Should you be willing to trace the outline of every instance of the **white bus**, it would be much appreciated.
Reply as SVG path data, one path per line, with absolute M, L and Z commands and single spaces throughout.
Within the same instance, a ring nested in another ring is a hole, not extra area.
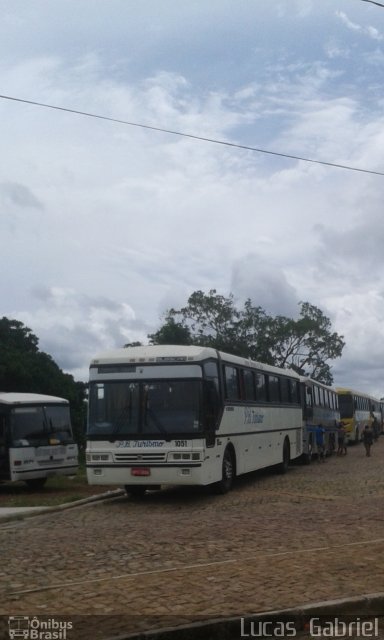
M 29 393 L 10 393 L 0 392 L 0 482 L 11 481 L 24 481 L 32 488 L 38 488 L 44 485 L 48 477 L 56 475 L 74 475 L 78 468 L 78 448 L 73 438 L 70 417 L 69 404 L 67 400 L 52 396 Z
M 147 489 L 158 488 L 162 485 L 205 485 L 216 483 L 220 492 L 229 491 L 236 475 L 276 465 L 285 473 L 291 460 L 302 454 L 302 410 L 300 402 L 300 377 L 293 372 L 219 352 L 213 349 L 194 346 L 167 346 L 126 347 L 101 354 L 91 361 L 86 457 L 88 483 L 100 485 L 123 485 L 128 493 L 140 495 Z

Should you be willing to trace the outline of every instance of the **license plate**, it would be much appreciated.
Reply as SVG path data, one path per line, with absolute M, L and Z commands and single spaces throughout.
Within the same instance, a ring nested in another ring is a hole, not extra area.
M 140 467 L 136 467 L 138 468 L 131 468 L 131 475 L 134 476 L 150 476 L 151 473 L 150 468 Z

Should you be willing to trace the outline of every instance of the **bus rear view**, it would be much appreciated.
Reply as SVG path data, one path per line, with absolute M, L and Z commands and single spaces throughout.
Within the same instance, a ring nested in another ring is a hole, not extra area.
M 66 399 L 46 395 L 23 393 L 0 393 L 0 481 L 24 481 L 32 488 L 38 488 L 44 485 L 48 477 L 59 475 L 72 475 L 76 473 L 78 468 L 78 448 L 73 438 L 70 416 L 69 403 Z

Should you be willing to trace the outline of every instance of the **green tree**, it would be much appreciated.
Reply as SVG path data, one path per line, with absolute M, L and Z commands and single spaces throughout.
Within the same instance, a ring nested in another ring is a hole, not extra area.
M 207 295 L 201 291 L 196 291 L 189 297 L 187 306 L 179 310 L 171 309 L 166 313 L 164 325 L 154 334 L 148 336 L 152 344 L 198 344 L 202 346 L 209 346 L 227 351 L 230 344 L 233 353 L 236 349 L 234 344 L 235 334 L 234 330 L 238 319 L 238 312 L 234 304 L 233 297 L 225 298 L 212 289 Z
M 329 362 L 341 357 L 345 344 L 343 337 L 332 331 L 332 323 L 319 308 L 307 302 L 300 302 L 300 316 L 298 320 L 294 320 L 281 316 L 277 316 L 272 323 L 271 341 L 272 345 L 271 352 L 275 364 L 282 367 L 290 367 L 300 373 L 311 377 L 326 384 L 332 384 L 333 378 Z
M 161 345 L 161 344 L 184 345 L 192 344 L 192 339 L 190 331 L 188 327 L 176 322 L 172 316 L 168 315 L 165 318 L 165 322 L 157 332 L 148 336 L 150 344 L 156 344 Z
M 38 348 L 38 339 L 29 328 L 19 321 L 2 317 L 0 321 L 0 390 L 5 391 L 39 393 L 58 396 L 69 400 L 71 408 L 71 414 L 75 438 L 79 445 L 85 445 L 85 434 L 84 430 L 86 410 L 84 401 L 86 384 L 80 382 L 76 382 L 72 376 L 63 372 L 50 356 Z
M 341 356 L 344 345 L 343 337 L 332 331 L 331 321 L 325 316 L 321 310 L 307 302 L 300 302 L 300 314 L 297 320 L 283 316 L 269 316 L 260 306 L 256 306 L 248 299 L 241 308 L 237 308 L 232 294 L 227 297 L 218 294 L 214 288 L 207 294 L 201 291 L 196 291 L 189 297 L 187 305 L 179 310 L 170 309 L 165 316 L 165 322 L 157 332 L 148 336 L 152 344 L 195 344 L 207 346 L 262 362 L 282 367 L 290 367 L 304 375 L 309 375 L 315 379 L 330 385 L 333 380 L 329 362 Z

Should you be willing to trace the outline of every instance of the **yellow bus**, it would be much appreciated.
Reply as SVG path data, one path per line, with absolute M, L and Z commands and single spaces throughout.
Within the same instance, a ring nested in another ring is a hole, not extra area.
M 381 404 L 379 400 L 368 394 L 350 389 L 342 388 L 337 388 L 341 421 L 343 422 L 345 429 L 347 443 L 357 443 L 361 441 L 362 435 L 365 425 L 374 425 L 375 418 L 379 426 L 379 431 L 381 431 L 382 420 L 381 411 Z

